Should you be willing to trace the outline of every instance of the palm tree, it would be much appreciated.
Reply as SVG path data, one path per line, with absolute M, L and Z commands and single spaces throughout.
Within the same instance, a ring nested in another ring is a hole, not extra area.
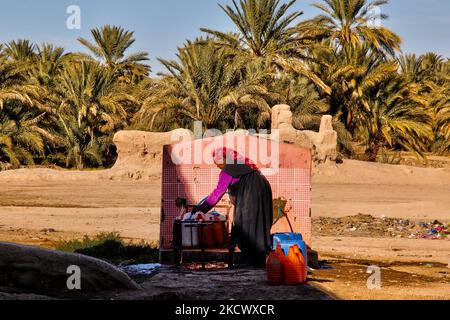
M 0 162 L 8 162 L 14 167 L 18 167 L 22 164 L 31 165 L 35 163 L 34 159 L 38 156 L 42 158 L 45 152 L 45 144 L 49 142 L 53 142 L 57 141 L 58 137 L 52 133 L 42 128 L 40 123 L 44 117 L 45 114 L 34 116 L 32 112 L 25 112 L 18 106 L 11 106 L 11 110 L 6 110 L 9 111 L 0 113 Z
M 296 21 L 304 13 L 295 11 L 289 12 L 297 0 L 291 0 L 286 3 L 280 4 L 280 0 L 240 0 L 239 5 L 233 0 L 233 6 L 220 6 L 238 29 L 239 33 L 226 33 L 203 28 L 201 30 L 215 37 L 218 46 L 228 49 L 232 54 L 252 60 L 259 59 L 279 71 L 290 71 L 302 75 L 316 84 L 324 91 L 329 92 L 329 88 L 313 73 L 307 67 L 303 61 L 309 58 L 308 52 L 317 45 L 317 36 L 312 29 L 303 30 Z
M 120 88 L 114 80 L 112 74 L 102 69 L 97 63 L 83 61 L 78 64 L 72 64 L 66 67 L 60 78 L 60 82 L 57 89 L 58 93 L 61 98 L 60 112 L 64 114 L 69 114 L 76 115 L 78 123 L 86 122 L 92 125 L 102 124 L 99 128 L 103 133 L 110 132 L 114 127 L 122 125 L 122 120 L 126 117 L 126 113 L 123 107 L 123 103 L 128 100 L 132 99 L 132 97 L 118 90 Z
M 445 68 L 447 64 L 443 57 L 432 52 L 430 52 L 420 56 L 416 56 L 415 54 L 408 54 L 400 56 L 397 60 L 400 67 L 400 72 L 409 82 L 416 83 L 423 83 L 429 81 L 442 84 L 445 80 L 446 74 L 448 77 L 448 69 Z M 425 85 L 424 87 L 425 91 L 427 89 Z
M 366 160 L 375 161 L 380 148 L 393 147 L 407 149 L 421 156 L 425 150 L 426 141 L 430 141 L 430 133 L 431 121 L 425 100 L 420 94 L 417 86 L 397 74 L 398 64 L 392 60 L 387 62 L 367 46 L 345 50 L 336 49 L 316 52 L 317 58 L 327 62 L 321 65 L 315 64 L 311 68 L 333 89 L 329 99 L 330 107 L 329 111 L 333 116 L 336 124 L 342 123 L 355 140 L 363 143 L 366 149 L 365 156 Z
M 220 48 L 211 40 L 207 41 L 201 40 L 195 43 L 188 42 L 185 47 L 179 49 L 178 56 L 178 61 L 159 60 L 166 68 L 169 74 L 161 74 L 162 78 L 154 84 L 150 94 L 135 118 L 135 125 L 147 123 L 149 128 L 153 128 L 155 124 L 159 121 L 158 117 L 164 113 L 178 116 L 171 119 L 162 118 L 166 120 L 173 120 L 185 126 L 195 120 L 202 121 L 205 128 L 224 128 L 230 123 L 234 123 L 234 127 L 245 126 L 246 114 L 251 110 L 259 110 L 259 118 L 255 121 L 264 122 L 270 115 L 270 108 L 267 102 L 271 94 L 264 85 L 272 75 L 258 63 L 249 63 L 243 59 L 230 59 L 226 51 Z
M 431 112 L 433 121 L 434 141 L 431 148 L 431 151 L 439 153 L 444 153 L 450 151 L 450 65 L 449 60 L 445 61 L 443 57 L 434 53 L 426 53 L 421 57 L 423 73 L 424 75 L 422 80 L 423 94 L 428 103 L 428 107 Z
M 64 52 L 64 48 L 60 47 L 56 47 L 49 43 L 45 43 L 37 47 L 37 51 L 36 68 L 34 69 L 32 78 L 36 83 L 41 86 L 46 86 L 51 88 L 55 87 L 59 77 L 64 69 L 66 63 L 72 62 L 70 60 L 71 54 Z
M 399 58 L 400 71 L 405 80 L 415 86 L 418 98 L 422 99 L 431 117 L 434 136 L 433 141 L 429 146 L 429 151 L 436 153 L 443 153 L 450 150 L 450 64 L 440 56 L 434 53 L 428 53 L 418 57 L 414 55 L 406 55 Z
M 58 137 L 52 125 L 52 113 L 55 111 L 44 103 L 44 97 L 50 95 L 48 91 L 33 80 L 33 76 L 37 66 L 37 61 L 36 47 L 28 41 L 20 40 L 8 43 L 0 55 L 0 109 L 2 145 L 3 154 L 2 158 L 7 158 L 9 163 L 16 167 L 22 164 L 34 164 L 35 160 L 42 161 L 45 152 L 49 151 L 51 146 L 57 144 Z
M 135 41 L 134 36 L 134 32 L 127 31 L 120 27 L 107 25 L 99 28 L 91 29 L 91 33 L 94 39 L 94 44 L 83 38 L 78 39 L 80 43 L 86 47 L 107 69 L 111 71 L 122 81 L 130 82 L 136 77 L 141 78 L 147 75 L 150 71 L 150 66 L 141 63 L 148 60 L 148 53 L 142 52 L 134 53 L 127 56 L 126 52 L 132 45 Z
M 84 150 L 90 150 L 92 156 L 92 150 L 98 150 L 92 146 L 102 145 L 101 151 L 104 156 L 110 151 L 113 133 L 123 128 L 126 124 L 127 115 L 124 106 L 130 102 L 136 103 L 131 95 L 127 94 L 115 80 L 114 76 L 95 62 L 82 61 L 67 66 L 63 72 L 56 90 L 59 101 L 58 111 L 63 130 L 70 154 L 79 154 Z M 79 169 L 90 163 L 82 161 L 88 159 L 96 159 L 96 164 L 100 164 L 97 158 L 75 157 L 76 161 L 71 159 L 68 163 L 74 163 Z M 83 139 L 73 140 L 83 135 Z M 103 145 L 98 141 L 104 141 Z
M 363 108 L 370 109 L 366 100 L 366 93 L 369 89 L 374 88 L 397 72 L 397 64 L 394 62 L 385 62 L 376 54 L 370 51 L 369 47 L 362 47 L 344 51 L 342 51 L 337 48 L 331 50 L 324 50 L 313 53 L 326 64 L 316 64 L 312 65 L 312 69 L 317 73 L 332 90 L 329 96 L 330 112 L 336 119 L 343 123 L 352 134 L 358 125 L 358 118 Z
M 385 80 L 369 90 L 366 94 L 367 108 L 362 109 L 361 125 L 357 128 L 356 137 L 365 142 L 367 160 L 372 161 L 376 160 L 379 150 L 383 147 L 398 147 L 415 153 L 421 157 L 426 149 L 426 145 L 432 138 L 431 118 L 421 102 L 416 99 L 412 91 L 413 87 L 397 75 L 393 75 L 392 78 Z
M 450 150 L 450 81 L 446 85 L 438 86 L 433 86 L 431 93 L 427 97 L 432 110 L 432 116 L 434 136 L 434 141 L 431 147 L 430 151 L 437 153 L 448 153 Z
M 299 130 L 310 130 L 319 131 L 321 120 L 323 115 L 330 114 L 330 107 L 329 100 L 320 95 L 315 86 L 305 78 L 288 74 L 283 74 L 279 80 L 274 82 L 270 90 L 276 92 L 279 100 L 276 102 L 289 105 L 293 114 L 293 126 Z M 338 145 L 341 152 L 348 154 L 353 154 L 354 152 L 352 145 L 352 136 L 338 117 L 333 117 L 333 128 L 338 132 Z
M 300 130 L 314 130 L 319 128 L 320 123 L 322 116 L 329 110 L 329 106 L 325 98 L 321 97 L 313 84 L 305 78 L 285 73 L 276 81 L 272 82 L 273 89 L 272 90 L 278 94 L 279 98 L 278 103 L 286 104 L 290 106 L 293 114 L 293 126 Z
M 30 107 L 34 105 L 39 94 L 39 88 L 26 82 L 30 68 L 24 65 L 19 65 L 11 60 L 5 55 L 0 55 L 0 111 L 7 102 L 18 101 Z
M 423 56 L 418 57 L 414 54 L 406 54 L 401 56 L 397 60 L 400 68 L 399 70 L 402 75 L 408 82 L 413 83 L 420 83 L 423 79 L 423 74 L 425 70 L 423 68 Z
M 65 120 L 62 116 L 59 123 L 63 131 L 63 144 L 67 150 L 64 154 L 64 159 L 66 167 L 74 167 L 80 171 L 90 165 L 103 165 L 104 161 L 104 152 L 110 147 L 111 141 L 108 139 L 96 137 L 97 138 L 92 138 L 92 130 L 87 123 L 83 123 L 80 125 L 75 117 L 66 115 Z M 101 142 L 105 143 L 103 146 Z
M 16 41 L 11 41 L 7 43 L 4 49 L 4 54 L 11 60 L 15 62 L 24 63 L 28 62 L 33 62 L 36 57 L 36 49 L 37 49 L 36 45 L 29 40 L 20 39 Z
M 321 0 L 323 1 L 312 5 L 324 13 L 308 21 L 313 27 L 318 28 L 324 33 L 332 44 L 343 50 L 347 50 L 347 48 L 356 48 L 364 46 L 368 46 L 372 51 L 377 53 L 384 57 L 389 56 L 395 56 L 396 52 L 400 51 L 401 39 L 399 36 L 387 28 L 373 25 L 376 20 L 384 20 L 388 18 L 386 14 L 378 13 L 376 9 L 388 3 L 388 0 Z

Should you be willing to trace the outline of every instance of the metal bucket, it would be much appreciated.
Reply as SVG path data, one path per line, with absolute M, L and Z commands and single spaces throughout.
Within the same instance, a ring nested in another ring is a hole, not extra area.
M 199 240 L 199 227 L 200 227 L 199 223 L 187 222 L 182 222 L 182 226 L 181 230 L 182 236 L 182 246 L 185 248 L 195 248 L 199 247 L 200 243 Z

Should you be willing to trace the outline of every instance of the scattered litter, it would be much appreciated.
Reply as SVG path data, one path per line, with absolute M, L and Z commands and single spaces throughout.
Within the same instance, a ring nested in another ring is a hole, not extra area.
M 421 238 L 430 239 L 441 239 L 450 238 L 450 234 L 449 225 L 445 226 L 440 222 L 436 220 L 430 224 L 423 224 L 426 231 L 420 236 Z
M 371 215 L 358 214 L 358 215 L 339 218 L 320 217 L 313 219 L 313 230 L 314 234 L 326 236 L 346 236 L 369 237 L 388 237 L 399 238 L 422 239 L 450 240 L 450 224 L 445 224 L 436 220 L 429 222 L 417 222 L 406 219 L 390 218 L 383 215 L 379 219 Z

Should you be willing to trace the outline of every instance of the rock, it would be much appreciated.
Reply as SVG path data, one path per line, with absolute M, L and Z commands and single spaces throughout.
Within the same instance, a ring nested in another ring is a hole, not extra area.
M 292 113 L 290 110 L 290 106 L 286 105 L 277 105 L 272 108 L 272 130 L 278 129 L 280 142 L 291 143 L 299 145 L 305 148 L 313 149 L 314 145 L 312 141 L 308 135 L 303 131 L 297 130 L 293 127 L 292 122 Z
M 178 129 L 170 132 L 160 133 L 137 131 L 120 131 L 115 134 L 113 141 L 117 148 L 118 157 L 116 163 L 110 170 L 104 170 L 103 175 L 113 180 L 121 179 L 144 180 L 149 180 L 155 177 L 160 177 L 162 168 L 162 153 L 164 145 L 170 144 L 182 141 L 188 141 L 193 140 L 193 134 L 190 130 Z
M 16 293 L 36 294 L 60 298 L 71 297 L 86 297 L 105 292 L 113 292 L 127 290 L 137 290 L 141 287 L 130 279 L 126 274 L 110 264 L 101 260 L 77 254 L 72 254 L 29 246 L 0 242 L 0 287 L 4 287 Z M 72 273 L 67 272 L 69 266 L 78 266 L 81 271 L 81 290 L 68 290 L 67 285 L 67 280 Z
M 279 137 L 281 142 L 297 144 L 303 147 L 313 149 L 314 153 L 314 159 L 316 163 L 323 163 L 328 160 L 336 162 L 337 157 L 337 132 L 333 130 L 332 121 L 332 116 L 328 115 L 322 117 L 319 132 L 296 130 L 292 124 L 292 113 L 289 105 L 277 105 L 272 108 L 272 130 L 279 129 Z

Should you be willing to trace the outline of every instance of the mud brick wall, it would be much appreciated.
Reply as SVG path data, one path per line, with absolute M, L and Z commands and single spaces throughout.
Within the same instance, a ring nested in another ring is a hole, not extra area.
M 204 155 L 211 155 L 215 144 L 224 142 L 225 136 L 193 141 L 164 146 L 162 164 L 163 169 L 162 184 L 160 238 L 160 246 L 163 250 L 171 248 L 173 222 L 177 214 L 177 209 L 174 202 L 178 197 L 187 199 L 189 204 L 196 204 L 213 191 L 217 184 L 220 171 L 212 162 L 212 157 L 198 161 L 194 164 L 176 164 L 173 160 L 173 151 L 177 154 L 190 155 L 192 159 L 199 157 L 198 153 L 204 151 Z M 279 197 L 287 199 L 286 209 L 294 230 L 302 234 L 307 244 L 311 246 L 311 219 L 310 215 L 311 201 L 311 150 L 288 144 L 272 142 L 268 148 L 270 153 L 273 149 L 279 151 L 279 161 L 274 165 L 270 163 L 261 164 L 258 160 L 251 156 L 249 145 L 254 144 L 267 143 L 267 140 L 251 136 L 232 138 L 236 139 L 245 139 L 239 143 L 235 140 L 234 149 L 253 160 L 262 170 L 271 185 L 274 199 Z M 290 232 L 290 228 L 284 219 L 273 227 L 272 232 Z M 224 209 L 216 209 L 225 215 Z

